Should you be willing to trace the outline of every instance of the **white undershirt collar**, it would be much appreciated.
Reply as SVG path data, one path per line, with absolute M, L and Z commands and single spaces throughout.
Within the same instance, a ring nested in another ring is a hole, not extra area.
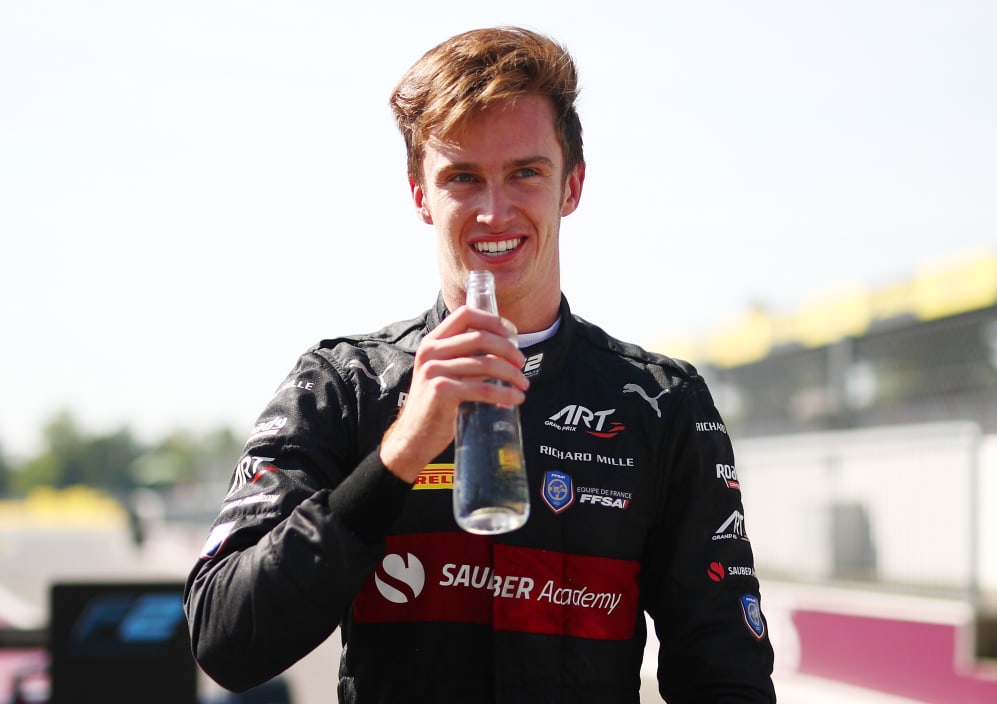
M 559 316 L 550 327 L 544 330 L 530 333 L 522 333 L 518 335 L 518 348 L 523 349 L 547 340 L 554 336 L 559 328 L 561 321 L 561 317 Z

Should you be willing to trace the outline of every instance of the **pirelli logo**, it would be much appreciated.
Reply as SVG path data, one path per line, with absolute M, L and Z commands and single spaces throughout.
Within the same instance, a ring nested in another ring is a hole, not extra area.
M 419 474 L 413 486 L 414 490 L 426 490 L 453 489 L 454 473 L 454 465 L 451 463 L 442 463 L 438 464 L 429 464 Z

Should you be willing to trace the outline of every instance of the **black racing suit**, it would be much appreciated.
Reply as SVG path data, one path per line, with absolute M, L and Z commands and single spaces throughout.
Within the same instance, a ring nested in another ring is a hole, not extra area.
M 365 336 L 325 340 L 303 355 L 275 394 L 251 434 L 205 548 L 189 578 L 185 598 L 195 656 L 208 674 L 229 689 L 245 689 L 280 673 L 341 627 L 344 647 L 338 692 L 343 704 L 378 702 L 637 703 L 646 630 L 644 612 L 652 616 L 660 643 L 658 677 L 661 694 L 670 703 L 773 702 L 772 653 L 759 598 L 730 441 L 705 383 L 692 366 L 621 342 L 572 314 L 562 298 L 560 328 L 551 339 L 523 350 L 531 383 L 521 413 L 532 508 L 528 523 L 516 532 L 490 538 L 459 531 L 452 515 L 453 447 L 427 465 L 413 487 L 393 476 L 378 459 L 379 442 L 404 400 L 418 343 L 447 314 L 442 300 L 420 317 Z

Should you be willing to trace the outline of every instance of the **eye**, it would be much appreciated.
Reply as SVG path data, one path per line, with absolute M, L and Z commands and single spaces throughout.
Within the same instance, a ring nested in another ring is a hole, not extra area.
M 452 175 L 449 180 L 456 183 L 472 183 L 474 179 L 473 175 L 469 173 L 457 173 Z
M 539 175 L 539 171 L 532 167 L 523 167 L 516 170 L 514 174 L 517 178 L 526 178 Z

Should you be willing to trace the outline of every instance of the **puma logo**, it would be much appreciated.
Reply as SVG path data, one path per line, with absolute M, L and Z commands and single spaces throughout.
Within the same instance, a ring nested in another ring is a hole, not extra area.
M 656 413 L 659 418 L 661 417 L 661 412 L 658 403 L 658 399 L 667 392 L 667 390 L 663 390 L 654 397 L 650 397 L 641 386 L 633 383 L 626 383 L 623 388 L 623 393 L 636 393 L 648 403 Z
M 358 360 L 354 359 L 348 362 L 347 367 L 357 369 L 370 379 L 377 382 L 382 392 L 386 391 L 387 385 L 383 377 L 393 366 L 393 363 L 388 365 L 388 367 L 379 375 L 374 375 L 372 371 L 367 368 L 363 363 Z

